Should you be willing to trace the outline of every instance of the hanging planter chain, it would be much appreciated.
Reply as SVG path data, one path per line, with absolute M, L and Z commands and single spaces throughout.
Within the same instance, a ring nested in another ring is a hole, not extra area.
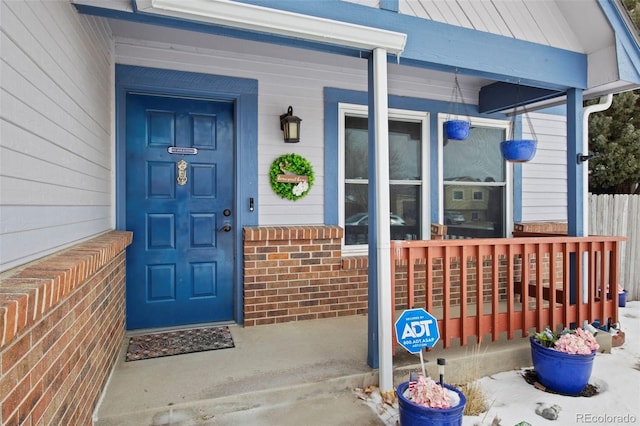
M 523 113 L 526 117 L 529 127 L 533 139 L 515 139 L 515 127 L 517 114 L 520 101 L 520 81 L 518 87 L 515 106 L 511 121 L 510 138 L 500 143 L 500 149 L 505 160 L 512 162 L 525 162 L 529 161 L 535 156 L 537 145 L 537 139 L 532 122 L 525 105 L 522 105 L 522 109 Z
M 464 140 L 469 136 L 470 130 L 470 116 L 459 83 L 456 71 L 455 78 L 455 83 L 452 90 L 451 101 L 449 105 L 449 110 L 447 119 L 445 122 L 445 131 L 448 139 L 459 140 Z M 462 104 L 463 111 L 466 116 L 466 120 L 458 118 L 459 114 L 456 113 L 460 103 Z M 459 97 L 460 102 L 458 100 Z
M 518 86 L 516 98 L 516 102 L 513 114 L 512 115 L 512 123 L 510 131 L 510 140 L 515 140 L 515 126 L 516 118 L 518 114 L 518 109 L 520 101 L 520 90 L 521 86 L 519 81 Z M 521 107 L 522 109 L 522 115 L 526 117 L 533 140 L 538 140 L 534 130 L 531 119 L 524 103 Z
M 454 86 L 452 90 L 451 101 L 449 107 L 448 115 L 447 120 L 451 120 L 453 116 L 454 117 L 461 116 L 458 113 L 459 104 L 462 103 L 463 112 L 469 122 L 470 116 L 467 105 L 464 99 L 458 78 L 457 71 L 454 78 Z

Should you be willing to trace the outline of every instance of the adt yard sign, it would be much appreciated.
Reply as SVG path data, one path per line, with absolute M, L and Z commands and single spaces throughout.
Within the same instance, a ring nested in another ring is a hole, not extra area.
M 398 343 L 411 353 L 419 353 L 424 347 L 433 347 L 440 338 L 437 319 L 422 308 L 418 309 L 405 310 L 398 319 L 395 324 L 396 337 Z

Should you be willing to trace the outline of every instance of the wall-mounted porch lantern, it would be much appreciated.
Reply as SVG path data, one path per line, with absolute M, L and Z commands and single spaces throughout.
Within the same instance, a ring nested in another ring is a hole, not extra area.
M 283 131 L 284 143 L 295 143 L 299 142 L 300 138 L 300 123 L 302 120 L 298 117 L 293 115 L 293 109 L 290 105 L 286 114 L 280 115 L 280 126 Z

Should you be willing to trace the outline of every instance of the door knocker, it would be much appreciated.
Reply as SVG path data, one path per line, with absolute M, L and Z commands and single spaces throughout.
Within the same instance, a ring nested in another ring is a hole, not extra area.
M 177 163 L 177 184 L 181 186 L 185 185 L 187 182 L 187 162 L 184 160 L 179 160 Z

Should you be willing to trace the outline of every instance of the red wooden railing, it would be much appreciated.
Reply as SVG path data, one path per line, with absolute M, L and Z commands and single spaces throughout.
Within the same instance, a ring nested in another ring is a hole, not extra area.
M 588 237 L 545 236 L 517 238 L 414 241 L 391 241 L 392 298 L 394 311 L 422 307 L 438 319 L 441 340 L 446 349 L 456 339 L 462 346 L 474 339 L 479 343 L 488 336 L 495 342 L 503 333 L 509 339 L 513 339 L 518 331 L 523 338 L 533 331 L 548 327 L 556 329 L 598 320 L 603 324 L 618 322 L 617 286 L 619 275 L 619 250 L 623 237 L 592 236 Z

